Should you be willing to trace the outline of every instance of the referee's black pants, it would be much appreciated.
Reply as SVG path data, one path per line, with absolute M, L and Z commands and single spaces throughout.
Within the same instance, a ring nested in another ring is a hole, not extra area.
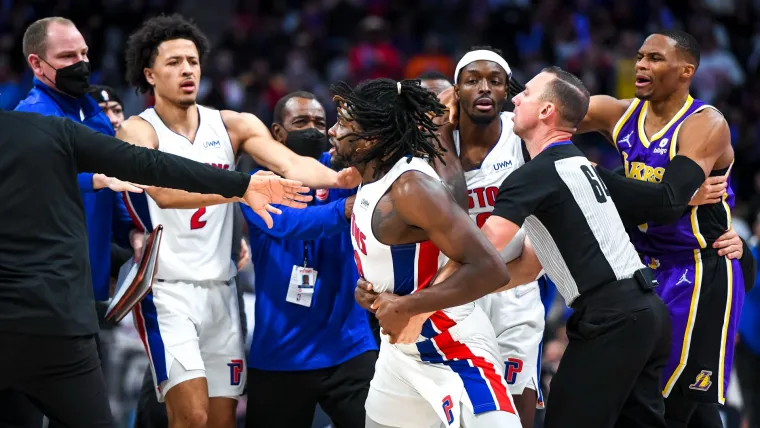
M 665 428 L 664 403 L 660 388 L 661 372 L 667 361 L 670 352 L 671 326 L 666 305 L 651 289 L 646 290 L 634 279 L 613 282 L 600 287 L 577 299 L 572 305 L 574 312 L 568 320 L 566 329 L 569 343 L 550 385 L 545 421 L 545 428 L 605 428 L 610 427 Z
M 368 351 L 336 366 L 317 370 L 299 371 L 265 371 L 254 369 L 248 369 L 246 428 L 286 427 L 291 428 L 311 428 L 317 404 L 321 407 L 330 418 L 334 427 L 339 428 L 365 427 L 365 404 L 378 355 L 377 351 Z
M 34 406 L 45 414 L 54 426 L 68 428 L 97 428 L 113 427 L 114 423 L 109 404 L 107 390 L 101 367 L 94 336 L 67 337 L 63 336 L 42 336 L 0 332 L 0 392 L 23 394 Z M 0 413 L 0 426 L 26 428 L 26 421 L 5 421 Z M 10 413 L 23 414 L 28 412 L 22 411 Z

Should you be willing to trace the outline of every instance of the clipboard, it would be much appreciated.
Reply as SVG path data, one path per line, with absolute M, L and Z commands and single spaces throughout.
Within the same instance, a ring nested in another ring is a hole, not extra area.
M 141 302 L 151 289 L 158 266 L 158 256 L 163 229 L 163 225 L 158 225 L 146 238 L 141 259 L 136 264 L 131 257 L 120 269 L 116 289 L 105 315 L 105 319 L 118 324 L 137 304 Z

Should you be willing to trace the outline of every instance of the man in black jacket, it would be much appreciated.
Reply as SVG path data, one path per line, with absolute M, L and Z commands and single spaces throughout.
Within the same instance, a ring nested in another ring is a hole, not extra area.
M 94 338 L 98 330 L 98 322 L 94 306 L 87 247 L 87 235 L 82 200 L 78 190 L 77 173 L 96 171 L 132 182 L 234 198 L 247 204 L 271 226 L 272 219 L 269 213 L 280 213 L 269 204 L 283 203 L 301 209 L 310 198 L 299 193 L 309 190 L 296 181 L 285 180 L 270 173 L 251 176 L 237 172 L 226 171 L 158 151 L 138 147 L 101 134 L 68 120 L 28 113 L 0 111 L 0 176 L 0 277 L 0 390 L 15 390 L 24 393 L 54 423 L 65 426 L 86 427 L 112 427 L 113 422 Z M 139 185 L 130 186 L 131 191 L 142 191 Z

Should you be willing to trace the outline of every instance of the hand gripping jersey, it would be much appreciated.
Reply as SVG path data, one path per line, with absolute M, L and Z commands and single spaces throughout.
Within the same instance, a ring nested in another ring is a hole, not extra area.
M 401 158 L 384 177 L 375 182 L 361 186 L 357 194 L 351 221 L 351 229 L 355 259 L 360 275 L 373 284 L 373 290 L 379 293 L 387 291 L 402 296 L 410 294 L 429 285 L 435 275 L 445 262 L 445 257 L 431 241 L 399 245 L 384 245 L 374 235 L 372 229 L 372 217 L 376 206 L 399 176 L 409 171 L 418 171 L 438 179 L 440 178 L 427 161 L 420 158 Z M 452 326 L 469 315 L 475 304 L 468 304 L 436 312 L 426 323 L 422 333 L 423 338 L 429 338 Z
M 505 412 L 501 416 L 509 422 L 505 427 L 514 428 L 520 426 L 511 397 L 508 392 L 493 330 L 487 317 L 482 310 L 473 303 L 435 312 L 424 324 L 421 335 L 415 344 L 390 344 L 386 336 L 382 337 L 380 354 L 366 403 L 367 416 L 377 423 L 390 426 L 437 426 L 441 423 L 454 428 L 459 428 L 463 405 L 475 414 L 498 410 Z M 372 216 L 379 201 L 401 175 L 409 171 L 418 171 L 438 179 L 440 178 L 426 160 L 419 158 L 403 158 L 379 181 L 360 186 L 353 209 L 351 229 L 355 258 L 360 275 L 373 284 L 374 292 L 390 292 L 404 296 L 429 286 L 433 278 L 446 259 L 431 241 L 401 245 L 386 245 L 379 242 L 372 232 Z
M 150 231 L 155 225 L 163 224 L 164 230 L 158 262 L 157 278 L 164 280 L 189 280 L 198 281 L 211 280 L 226 281 L 235 276 L 236 268 L 231 258 L 233 215 L 233 208 L 231 204 L 216 205 L 198 209 L 162 209 L 145 193 L 129 193 L 125 202 L 129 212 L 138 227 Z M 180 156 L 220 168 L 233 170 L 235 166 L 235 157 L 229 137 L 219 111 L 198 105 L 199 125 L 193 142 L 171 130 L 166 126 L 153 108 L 145 110 L 139 116 L 151 124 L 158 137 L 158 150 Z

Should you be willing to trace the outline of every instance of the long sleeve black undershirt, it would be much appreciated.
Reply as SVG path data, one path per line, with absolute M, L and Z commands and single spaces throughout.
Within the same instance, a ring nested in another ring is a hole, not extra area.
M 31 113 L 0 111 L 0 242 L 0 332 L 46 335 L 71 336 L 91 335 L 98 331 L 98 320 L 93 299 L 86 220 L 77 177 L 78 172 L 96 172 L 141 184 L 180 189 L 200 193 L 220 194 L 226 197 L 243 196 L 250 179 L 246 174 L 222 170 L 154 150 L 137 147 L 98 133 L 68 120 Z
M 690 159 L 684 156 L 676 156 L 670 163 L 660 183 L 652 183 L 628 178 L 616 173 L 597 166 L 598 173 L 607 187 L 623 222 L 626 227 L 632 227 L 649 222 L 668 224 L 678 220 L 689 207 L 689 202 L 706 178 L 702 168 Z
M 185 190 L 189 192 L 221 195 L 228 198 L 243 197 L 251 177 L 243 173 L 227 171 L 174 155 L 129 144 L 70 121 L 66 121 L 64 125 L 70 142 L 74 148 L 79 172 L 96 172 L 128 181 L 146 185 Z

